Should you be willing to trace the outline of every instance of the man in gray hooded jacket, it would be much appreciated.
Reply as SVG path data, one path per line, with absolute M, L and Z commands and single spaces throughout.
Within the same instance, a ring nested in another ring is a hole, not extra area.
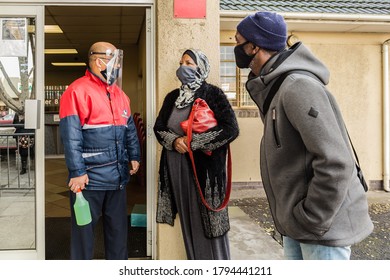
M 260 149 L 260 162 L 262 179 L 276 228 L 283 237 L 284 252 L 286 259 L 350 259 L 351 246 L 367 237 L 373 231 L 373 225 L 369 216 L 367 198 L 357 175 L 357 171 L 347 132 L 339 109 L 334 98 L 325 87 L 329 80 L 329 72 L 324 64 L 320 61 L 300 42 L 286 50 L 287 28 L 283 16 L 269 12 L 258 12 L 245 18 L 237 25 L 235 54 L 237 67 L 251 69 L 246 86 L 251 97 L 259 107 L 261 118 L 264 123 L 264 132 Z M 267 114 L 263 106 L 272 86 L 280 75 L 293 70 L 303 70 L 309 74 L 295 72 L 287 75 L 270 104 Z

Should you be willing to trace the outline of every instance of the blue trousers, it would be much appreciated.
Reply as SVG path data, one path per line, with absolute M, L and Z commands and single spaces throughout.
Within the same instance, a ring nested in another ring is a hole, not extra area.
M 342 247 L 334 247 L 321 245 L 302 243 L 286 236 L 283 236 L 284 255 L 287 260 L 349 260 L 350 258 L 351 250 L 350 246 Z
M 128 260 L 127 246 L 128 228 L 127 208 L 126 189 L 121 190 L 105 191 L 94 191 L 86 190 L 82 192 L 84 197 L 89 203 L 91 211 L 92 221 L 89 225 L 79 226 L 76 224 L 73 206 L 75 199 L 75 194 L 70 191 L 71 217 L 71 260 L 89 260 L 93 259 L 94 251 L 94 229 L 101 216 L 103 220 L 104 241 L 105 251 L 105 259 L 112 260 Z

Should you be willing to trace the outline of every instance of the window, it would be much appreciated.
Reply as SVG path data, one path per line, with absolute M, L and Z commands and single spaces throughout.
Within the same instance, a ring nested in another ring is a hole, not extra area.
M 232 106 L 237 107 L 243 108 L 247 107 L 252 108 L 256 106 L 250 97 L 246 90 L 245 85 L 250 69 L 240 69 L 236 67 L 234 53 L 234 46 L 220 46 L 220 74 L 221 88 L 225 93 Z

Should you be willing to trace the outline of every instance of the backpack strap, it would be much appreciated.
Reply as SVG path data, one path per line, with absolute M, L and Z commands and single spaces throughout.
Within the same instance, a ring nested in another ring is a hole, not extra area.
M 264 115 L 266 115 L 269 109 L 272 100 L 278 91 L 281 85 L 287 76 L 293 73 L 300 73 L 305 75 L 310 76 L 318 80 L 319 80 L 319 78 L 311 72 L 303 70 L 293 70 L 284 73 L 278 77 L 275 79 L 277 79 L 273 84 L 264 102 L 262 111 Z
M 348 136 L 349 142 L 351 147 L 354 154 L 355 164 L 357 171 L 357 175 L 362 185 L 365 192 L 367 192 L 369 189 L 367 182 L 366 182 L 362 171 L 360 165 L 358 156 L 356 151 L 353 145 L 352 141 L 345 123 L 343 123 L 346 133 Z M 329 93 L 327 92 L 326 92 L 328 99 L 330 103 L 335 114 L 335 107 L 333 103 Z
M 270 91 L 269 92 L 263 105 L 263 114 L 266 115 L 271 104 L 272 100 L 278 91 L 281 85 L 287 76 L 293 73 L 298 73 L 310 76 L 315 79 L 321 82 L 322 84 L 322 82 L 317 76 L 312 73 L 308 71 L 302 70 L 293 70 L 284 73 L 277 78 L 275 79 L 277 79 L 271 87 Z M 360 165 L 358 157 L 347 129 L 345 124 L 344 122 L 344 126 L 349 139 L 350 144 L 355 157 L 355 163 L 357 171 L 357 175 L 363 187 L 365 192 L 367 192 L 369 188 L 364 178 Z M 332 108 L 334 112 L 334 106 L 327 92 L 327 96 L 332 107 Z

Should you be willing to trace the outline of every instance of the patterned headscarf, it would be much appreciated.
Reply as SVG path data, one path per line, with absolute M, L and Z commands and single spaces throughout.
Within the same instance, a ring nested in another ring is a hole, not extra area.
M 175 104 L 177 108 L 184 108 L 190 105 L 194 100 L 194 95 L 197 89 L 199 89 L 202 84 L 208 76 L 210 71 L 210 67 L 208 59 L 204 53 L 199 50 L 191 49 L 187 49 L 183 54 L 189 51 L 193 53 L 196 58 L 195 63 L 197 64 L 196 79 L 194 82 L 180 86 L 180 93 L 177 99 Z

